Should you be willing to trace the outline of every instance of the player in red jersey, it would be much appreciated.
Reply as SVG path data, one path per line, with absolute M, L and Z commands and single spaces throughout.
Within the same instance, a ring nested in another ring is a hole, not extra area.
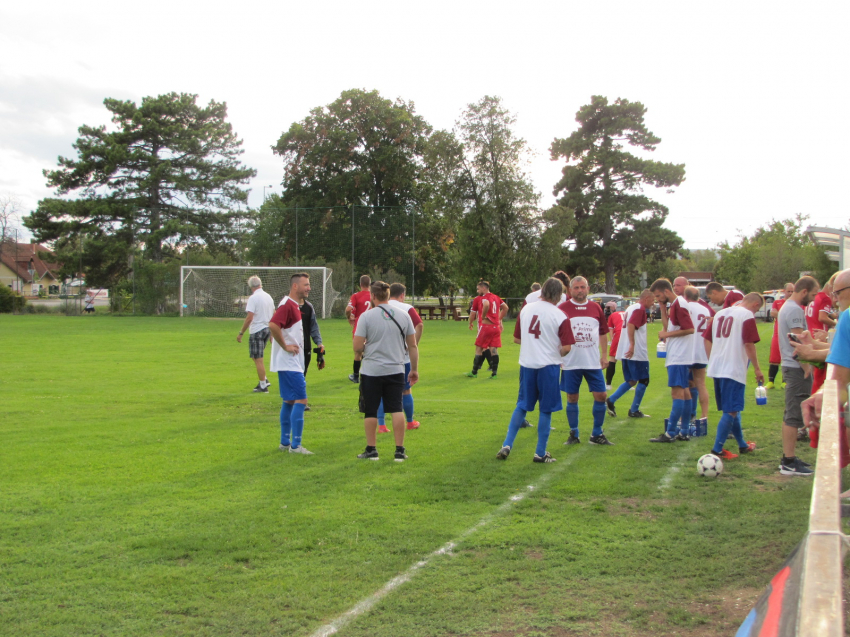
M 706 285 L 706 294 L 711 303 L 721 306 L 721 309 L 725 309 L 734 305 L 743 299 L 743 294 L 734 290 L 726 290 L 719 282 L 713 281 Z
M 837 316 L 832 312 L 833 306 L 832 290 L 836 272 L 829 280 L 815 298 L 806 308 L 806 319 L 809 332 L 813 334 L 818 330 L 825 331 L 835 327 Z M 812 371 L 812 395 L 818 391 L 826 378 L 826 366 L 820 367 L 814 367 Z
M 466 374 L 469 378 L 476 378 L 484 360 L 488 361 L 491 373 L 490 379 L 497 378 L 499 359 L 498 350 L 501 346 L 502 320 L 508 309 L 507 305 L 496 295 L 490 292 L 490 283 L 481 279 L 477 285 L 478 296 L 474 299 L 469 319 L 469 330 L 473 329 L 474 321 L 478 318 L 478 331 L 475 343 L 475 354 L 472 371 Z
M 360 276 L 360 292 L 353 293 L 345 310 L 345 315 L 352 328 L 352 336 L 354 334 L 359 316 L 372 308 L 370 287 L 371 285 L 371 278 L 367 275 Z M 355 352 L 353 367 L 353 374 L 349 375 L 348 379 L 355 383 L 359 383 L 359 376 L 362 359 L 362 352 Z
M 765 386 L 768 390 L 775 388 L 775 381 L 781 365 L 781 356 L 779 348 L 778 335 L 778 323 L 777 319 L 781 308 L 785 302 L 794 292 L 794 283 L 786 283 L 783 290 L 784 298 L 776 299 L 773 303 L 770 310 L 770 315 L 774 320 L 774 329 L 770 348 L 768 381 Z
M 621 330 L 624 320 L 624 312 L 620 311 L 613 311 L 608 318 L 608 325 L 609 331 L 612 335 L 609 351 L 609 361 L 606 373 L 606 390 L 610 391 L 613 379 L 616 372 L 617 362 L 617 352 L 620 338 Z

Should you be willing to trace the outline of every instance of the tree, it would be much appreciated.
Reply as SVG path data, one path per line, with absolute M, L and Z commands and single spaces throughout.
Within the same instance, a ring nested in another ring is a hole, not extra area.
M 726 242 L 719 246 L 720 256 L 715 272 L 717 280 L 734 285 L 743 291 L 761 291 L 780 288 L 787 282 L 795 282 L 802 272 L 812 272 L 822 286 L 836 269 L 835 263 L 829 260 L 824 249 L 816 244 L 804 231 L 804 224 L 808 217 L 799 214 L 792 218 L 778 221 L 773 220 L 765 226 L 756 230 L 751 237 L 742 236 L 734 246 Z
M 540 197 L 522 169 L 530 154 L 526 141 L 516 136 L 513 130 L 516 119 L 503 105 L 500 97 L 486 96 L 475 103 L 469 104 L 456 124 L 454 131 L 435 133 L 429 161 L 429 177 L 435 204 L 457 229 L 456 277 L 466 290 L 472 290 L 480 278 L 491 280 L 502 296 L 524 296 L 532 280 L 551 273 L 562 251 L 562 238 L 572 225 L 572 213 L 558 206 L 542 215 L 538 207 Z M 546 232 L 554 227 L 561 229 L 560 233 Z
M 647 109 L 640 103 L 619 98 L 611 105 L 606 97 L 593 96 L 590 104 L 582 107 L 575 116 L 580 128 L 565 139 L 556 138 L 549 149 L 553 160 L 564 159 L 567 163 L 554 190 L 561 206 L 574 211 L 576 224 L 568 238 L 576 243 L 570 261 L 571 270 L 590 274 L 600 272 L 604 273 L 606 292 L 615 292 L 615 275 L 622 270 L 633 271 L 640 258 L 656 263 L 673 256 L 682 248 L 682 241 L 675 232 L 662 227 L 668 213 L 666 207 L 642 194 L 643 186 L 667 188 L 680 185 L 685 175 L 684 164 L 665 163 L 638 157 L 623 149 L 623 142 L 646 151 L 653 151 L 661 140 L 645 127 L 644 118 Z
M 247 201 L 247 190 L 242 188 L 257 172 L 240 164 L 241 143 L 226 120 L 226 104 L 212 101 L 205 107 L 197 106 L 197 95 L 172 93 L 143 99 L 140 106 L 133 102 L 107 98 L 103 103 L 112 116 L 113 128 L 81 126 L 75 146 L 77 159 L 59 158 L 59 169 L 44 172 L 48 184 L 60 195 L 79 193 L 79 199 L 43 199 L 25 223 L 39 241 L 52 241 L 60 261 L 84 246 L 83 262 L 91 284 L 106 284 L 127 273 L 135 247 L 142 246 L 145 258 L 159 264 L 182 247 L 198 242 L 213 250 L 230 250 L 231 223 L 242 215 L 234 209 Z
M 20 200 L 15 196 L 7 192 L 2 192 L 0 195 L 0 256 L 7 247 L 7 242 L 14 241 L 13 237 L 17 238 L 18 225 L 20 221 L 20 214 L 22 207 Z

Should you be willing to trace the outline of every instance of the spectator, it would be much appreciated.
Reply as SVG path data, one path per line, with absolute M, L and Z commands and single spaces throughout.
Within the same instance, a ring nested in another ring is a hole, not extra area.
M 794 292 L 794 283 L 786 283 L 784 287 L 784 297 L 780 299 L 776 299 L 773 303 L 770 310 L 770 315 L 774 320 L 774 330 L 770 348 L 768 381 L 765 387 L 772 390 L 775 386 L 775 380 L 779 370 L 781 362 L 781 357 L 779 349 L 778 332 L 778 322 L 777 320 L 780 309 L 785 302 Z M 783 381 L 783 389 L 785 384 Z
M 254 361 L 259 380 L 258 385 L 252 390 L 256 393 L 268 393 L 269 386 L 264 365 L 264 351 L 270 340 L 269 322 L 275 312 L 275 304 L 271 296 L 262 289 L 261 279 L 257 276 L 251 276 L 248 280 L 248 284 L 251 290 L 251 295 L 246 305 L 247 316 L 237 337 L 237 342 L 241 343 L 243 334 L 249 329 L 249 356 Z
M 806 319 L 809 332 L 813 335 L 820 331 L 825 331 L 836 326 L 832 311 L 833 301 L 832 296 L 833 282 L 836 275 L 834 274 L 806 309 Z M 812 376 L 813 380 L 812 387 L 812 393 L 818 392 L 826 377 L 826 367 L 813 367 Z

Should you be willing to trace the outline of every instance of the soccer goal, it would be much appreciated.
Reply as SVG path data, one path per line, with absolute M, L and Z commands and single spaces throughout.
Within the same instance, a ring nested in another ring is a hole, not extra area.
M 180 299 L 180 316 L 231 317 L 243 318 L 250 291 L 247 281 L 251 275 L 260 276 L 263 288 L 278 303 L 290 291 L 290 278 L 294 273 L 304 272 L 310 276 L 311 290 L 308 300 L 312 303 L 319 318 L 328 318 L 338 294 L 332 287 L 331 279 L 332 269 L 322 267 L 254 267 L 232 266 L 181 266 Z

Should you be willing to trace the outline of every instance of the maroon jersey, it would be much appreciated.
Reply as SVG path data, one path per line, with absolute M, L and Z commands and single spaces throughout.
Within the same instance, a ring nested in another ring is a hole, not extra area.
M 734 305 L 740 301 L 744 299 L 743 294 L 732 290 L 727 293 L 723 304 L 721 309 L 725 309 Z

